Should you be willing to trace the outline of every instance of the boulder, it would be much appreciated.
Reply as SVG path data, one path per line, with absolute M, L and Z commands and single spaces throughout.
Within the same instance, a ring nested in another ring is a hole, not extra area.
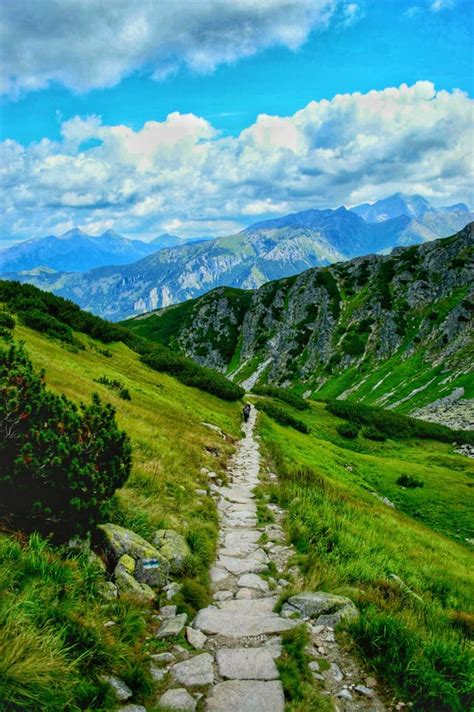
M 105 542 L 105 549 L 108 557 L 115 565 L 125 554 L 137 563 L 132 574 L 139 582 L 158 589 L 163 588 L 166 584 L 169 571 L 169 565 L 165 557 L 161 555 L 159 551 L 141 536 L 130 530 L 115 524 L 108 523 L 99 526 Z
M 143 601 L 153 601 L 155 598 L 155 594 L 151 587 L 146 584 L 138 582 L 134 577 L 136 565 L 135 561 L 131 556 L 123 555 L 119 560 L 114 572 L 115 583 L 119 596 L 129 595 Z
M 318 624 L 330 625 L 334 625 L 344 619 L 349 620 L 358 616 L 358 610 L 352 601 L 346 597 L 319 591 L 317 592 L 304 592 L 296 595 L 289 598 L 287 602 L 283 605 L 282 610 L 294 613 L 298 613 L 304 617 L 318 619 Z M 327 620 L 319 620 L 324 616 Z M 329 615 L 333 617 L 329 621 Z
M 182 573 L 184 564 L 187 557 L 191 556 L 191 551 L 184 537 L 176 531 L 169 529 L 156 531 L 153 537 L 152 542 L 161 555 L 168 561 L 171 573 L 176 574 Z

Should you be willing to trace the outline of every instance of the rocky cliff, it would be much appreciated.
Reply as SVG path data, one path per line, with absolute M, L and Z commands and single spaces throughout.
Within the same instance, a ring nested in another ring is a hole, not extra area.
M 353 397 L 406 412 L 448 395 L 456 388 L 463 388 L 467 398 L 472 398 L 473 330 L 474 222 L 453 237 L 416 246 L 396 248 L 389 256 L 371 255 L 323 268 L 310 269 L 296 276 L 268 283 L 254 291 L 219 288 L 197 299 L 127 322 L 130 328 L 188 354 L 200 363 L 218 368 L 246 386 L 267 382 L 296 387 L 302 392 L 322 397 Z

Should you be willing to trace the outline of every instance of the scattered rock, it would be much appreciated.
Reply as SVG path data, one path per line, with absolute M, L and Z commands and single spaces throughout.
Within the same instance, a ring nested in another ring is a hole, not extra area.
M 135 559 L 144 558 L 152 558 L 159 557 L 159 553 L 156 548 L 136 533 L 130 530 L 115 524 L 109 523 L 97 526 L 101 531 L 105 541 L 105 548 L 107 553 L 114 563 L 118 562 L 121 556 L 127 554 Z
M 183 629 L 186 623 L 187 617 L 188 616 L 184 613 L 178 615 L 173 618 L 167 619 L 163 622 L 158 631 L 156 635 L 157 638 L 160 639 L 179 635 Z
M 170 669 L 170 673 L 174 680 L 186 687 L 205 686 L 214 683 L 213 658 L 209 653 L 204 653 L 193 657 L 186 661 L 174 664 Z
M 167 619 L 172 618 L 176 616 L 177 609 L 177 605 L 165 605 L 160 608 L 160 614 L 163 619 Z
M 164 592 L 165 590 L 167 600 L 171 600 L 181 589 L 183 585 L 176 582 L 170 582 L 166 587 L 165 585 Z
M 144 706 L 140 705 L 130 704 L 126 704 L 128 705 L 122 706 L 120 708 L 120 712 L 147 712 L 146 708 Z
M 98 587 L 98 592 L 100 596 L 106 600 L 115 600 L 118 596 L 118 590 L 116 585 L 111 581 L 100 581 Z
M 255 589 L 262 592 L 269 592 L 269 587 L 267 582 L 259 576 L 253 573 L 243 574 L 245 575 L 240 576 L 237 583 L 239 587 L 246 588 Z
M 195 699 L 183 688 L 175 688 L 167 691 L 159 698 L 159 706 L 165 710 L 181 712 L 195 712 L 197 703 Z
M 159 653 L 150 655 L 150 657 L 154 662 L 159 663 L 167 664 L 175 661 L 175 657 L 172 653 L 166 652 L 162 652 L 164 653 Z
M 102 676 L 101 679 L 104 682 L 110 685 L 113 690 L 117 700 L 121 702 L 124 702 L 130 699 L 133 695 L 132 690 L 121 679 L 117 677 L 112 675 Z
M 340 692 L 337 693 L 337 697 L 343 699 L 348 700 L 352 700 L 352 696 L 350 692 L 347 688 L 343 688 Z
M 357 608 L 349 598 L 319 591 L 317 592 L 306 592 L 290 597 L 287 602 L 283 605 L 282 610 L 286 610 L 299 613 L 302 617 L 318 618 L 317 623 L 321 625 L 326 625 L 330 624 L 319 619 L 324 615 L 337 614 L 337 622 L 343 619 L 349 619 L 358 615 Z
M 370 698 L 374 697 L 374 690 L 371 689 L 363 685 L 355 685 L 354 690 L 363 695 Z
M 152 665 L 150 668 L 150 672 L 154 682 L 159 682 L 164 678 L 167 673 L 166 669 L 162 668 Z
M 200 631 L 188 626 L 186 629 L 186 638 L 189 644 L 193 646 L 196 649 L 202 649 L 207 641 L 207 637 Z

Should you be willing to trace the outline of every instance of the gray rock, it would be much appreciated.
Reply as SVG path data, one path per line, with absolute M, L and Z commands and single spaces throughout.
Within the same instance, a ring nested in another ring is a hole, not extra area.
M 354 690 L 363 695 L 370 698 L 374 697 L 374 690 L 371 689 L 363 685 L 356 685 L 354 689 Z
M 173 618 L 165 620 L 160 627 L 156 635 L 157 638 L 160 639 L 179 635 L 182 631 L 186 623 L 187 615 L 184 613 L 178 615 Z
M 336 696 L 339 698 L 347 700 L 352 700 L 352 696 L 350 692 L 347 688 L 343 688 L 340 692 L 338 692 Z
M 119 678 L 115 676 L 111 675 L 103 676 L 102 675 L 101 680 L 106 683 L 112 688 L 117 700 L 121 702 L 124 702 L 130 699 L 133 695 L 132 690 Z
M 296 622 L 282 619 L 279 615 L 268 613 L 258 613 L 220 610 L 211 606 L 199 611 L 194 622 L 194 627 L 208 634 L 218 634 L 232 638 L 250 637 L 281 632 L 293 628 Z
M 160 614 L 163 619 L 167 619 L 172 618 L 176 616 L 177 609 L 177 605 L 165 605 L 160 608 Z
M 355 612 L 352 615 L 357 615 L 357 610 L 354 604 L 349 598 L 319 591 L 317 592 L 306 592 L 290 597 L 287 602 L 283 607 L 284 610 L 296 611 L 304 617 L 316 618 L 325 614 L 333 614 L 343 610 L 344 617 L 351 617 L 351 610 Z
M 327 614 L 319 616 L 316 620 L 316 624 L 334 628 L 337 625 L 342 622 L 349 622 L 355 620 L 359 617 L 359 611 L 353 603 L 351 603 L 332 614 Z
M 267 649 L 259 648 L 223 648 L 217 651 L 216 659 L 218 667 L 219 675 L 224 678 L 236 680 L 274 680 L 278 678 L 278 671 L 271 653 Z
M 280 681 L 242 681 L 230 680 L 218 684 L 213 687 L 206 703 L 206 712 L 284 712 L 284 698 L 283 689 Z
M 249 574 L 245 574 L 239 577 L 238 582 L 237 581 L 239 587 L 246 588 L 255 589 L 262 592 L 269 592 L 269 587 L 267 582 L 259 576 L 250 572 Z
M 207 641 L 207 637 L 200 631 L 188 626 L 186 629 L 186 638 L 189 644 L 196 649 L 202 649 Z
M 120 712 L 147 712 L 146 708 L 144 706 L 140 705 L 130 704 L 126 704 L 128 705 L 122 706 L 120 708 Z
M 164 678 L 167 673 L 166 669 L 154 665 L 150 666 L 150 673 L 154 682 L 160 682 Z
M 182 573 L 186 558 L 191 555 L 191 551 L 184 537 L 174 530 L 168 529 L 166 530 L 160 530 L 156 531 L 152 539 L 152 543 L 159 551 L 161 555 L 169 562 L 170 571 L 173 575 Z
M 159 705 L 163 710 L 181 712 L 195 712 L 197 703 L 195 699 L 183 688 L 175 688 L 167 691 L 159 698 Z
M 131 557 L 127 555 L 123 555 L 120 559 L 114 571 L 114 578 L 119 596 L 128 595 L 145 602 L 152 602 L 155 598 L 155 593 L 148 584 L 138 582 L 134 576 L 136 565 L 135 560 Z
M 174 680 L 186 687 L 205 686 L 214 683 L 213 658 L 209 653 L 204 653 L 193 657 L 186 661 L 174 664 L 170 669 L 170 673 Z
M 159 653 L 150 655 L 150 658 L 155 662 L 159 664 L 165 664 L 170 663 L 175 661 L 175 657 L 172 653 L 166 652 L 162 652 L 164 653 Z
M 97 526 L 102 533 L 104 540 L 106 552 L 115 564 L 125 553 L 135 559 L 160 557 L 158 550 L 147 541 L 134 532 L 118 525 L 110 523 Z
M 116 585 L 111 581 L 100 581 L 98 587 L 98 591 L 100 596 L 106 600 L 115 600 L 118 596 L 118 590 Z

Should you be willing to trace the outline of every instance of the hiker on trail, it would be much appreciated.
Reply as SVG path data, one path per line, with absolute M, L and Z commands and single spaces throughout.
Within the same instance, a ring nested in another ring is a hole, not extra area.
M 243 408 L 243 413 L 244 421 L 247 422 L 248 422 L 249 416 L 250 416 L 251 408 L 250 404 L 246 403 Z

